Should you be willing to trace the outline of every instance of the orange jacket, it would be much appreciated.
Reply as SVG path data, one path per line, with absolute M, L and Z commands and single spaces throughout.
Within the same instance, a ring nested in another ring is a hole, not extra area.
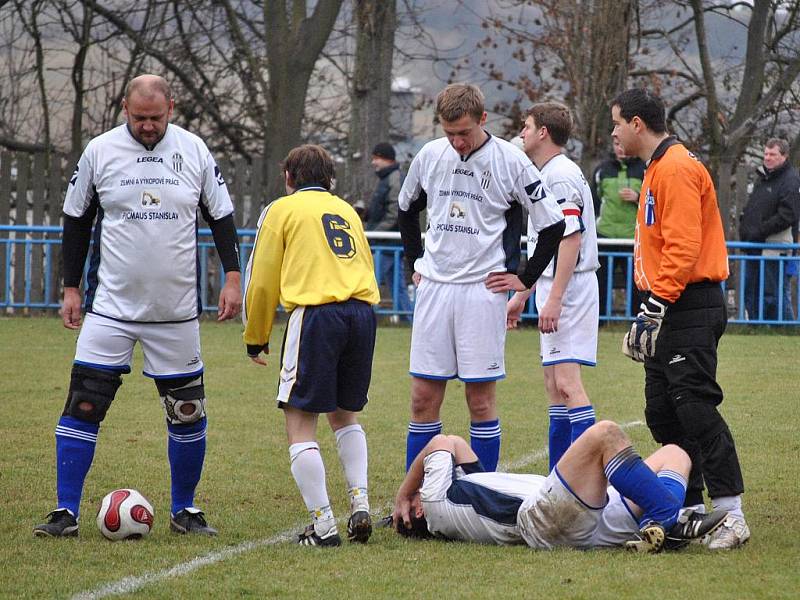
M 723 227 L 712 180 L 707 170 L 695 156 L 673 138 L 666 138 L 656 149 L 647 167 L 640 195 L 634 246 L 635 282 L 640 290 L 649 291 L 668 302 L 675 302 L 688 284 L 703 281 L 721 282 L 729 277 L 728 262 Z

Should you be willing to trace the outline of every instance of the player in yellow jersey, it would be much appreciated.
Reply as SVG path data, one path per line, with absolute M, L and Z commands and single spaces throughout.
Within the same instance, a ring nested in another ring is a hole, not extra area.
M 349 541 L 366 542 L 372 531 L 367 492 L 367 449 L 365 433 L 355 418 L 367 403 L 377 322 L 372 307 L 380 301 L 370 249 L 359 217 L 348 203 L 329 192 L 335 175 L 332 157 L 320 146 L 305 145 L 291 150 L 284 162 L 287 195 L 269 204 L 260 217 L 255 245 L 247 267 L 243 317 L 245 325 L 244 339 L 250 359 L 261 366 L 267 363 L 261 355 L 269 353 L 269 339 L 278 302 L 290 313 L 282 346 L 278 406 L 284 410 L 292 473 L 313 521 L 298 538 L 300 545 L 337 546 L 342 544 L 327 494 L 324 466 L 315 436 L 319 413 L 326 413 L 335 436 L 351 500 L 351 512 L 347 532 Z

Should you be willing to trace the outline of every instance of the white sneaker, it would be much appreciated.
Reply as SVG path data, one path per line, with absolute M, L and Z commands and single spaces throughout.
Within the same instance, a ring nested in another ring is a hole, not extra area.
M 751 534 L 748 526 L 744 518 L 736 516 L 729 515 L 721 526 L 709 535 L 706 541 L 706 544 L 710 550 L 725 550 L 737 548 L 745 544 L 749 539 Z

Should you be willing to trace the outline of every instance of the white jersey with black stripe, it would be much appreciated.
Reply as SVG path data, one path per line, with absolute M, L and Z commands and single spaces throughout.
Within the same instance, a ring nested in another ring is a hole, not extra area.
M 599 267 L 597 236 L 593 200 L 590 188 L 578 165 L 563 154 L 558 154 L 552 158 L 542 167 L 541 172 L 544 182 L 556 199 L 566 222 L 565 236 L 578 231 L 581 232 L 581 245 L 577 262 L 574 272 L 596 271 Z M 528 257 L 532 256 L 538 237 L 538 230 L 529 219 L 528 226 Z M 554 277 L 555 257 L 548 265 L 543 273 L 545 277 Z
M 69 184 L 64 203 L 64 214 L 77 218 L 82 217 L 94 202 L 98 206 L 87 287 L 87 311 L 123 321 L 148 322 L 176 322 L 194 319 L 200 314 L 197 240 L 198 210 L 202 205 L 212 219 L 217 220 L 233 213 L 233 206 L 220 171 L 204 142 L 198 136 L 170 123 L 164 136 L 152 150 L 148 150 L 131 135 L 127 125 L 123 124 L 91 140 L 84 151 Z
M 526 210 L 535 230 L 539 231 L 560 221 L 562 217 L 554 198 L 542 183 L 542 176 L 522 151 L 508 142 L 490 135 L 485 143 L 465 157 L 460 156 L 445 137 L 426 144 L 414 158 L 399 195 L 400 209 L 406 211 L 416 202 L 424 199 L 427 203 L 428 226 L 425 237 L 424 254 L 415 262 L 415 268 L 423 277 L 446 283 L 471 283 L 481 281 L 490 273 L 515 270 L 519 255 L 521 230 Z

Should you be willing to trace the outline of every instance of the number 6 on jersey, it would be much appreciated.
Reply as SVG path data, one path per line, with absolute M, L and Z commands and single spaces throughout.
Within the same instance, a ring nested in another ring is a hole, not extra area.
M 323 214 L 321 218 L 326 237 L 329 245 L 334 254 L 341 258 L 352 258 L 356 253 L 353 237 L 348 232 L 350 225 L 345 219 L 338 215 L 332 214 Z

